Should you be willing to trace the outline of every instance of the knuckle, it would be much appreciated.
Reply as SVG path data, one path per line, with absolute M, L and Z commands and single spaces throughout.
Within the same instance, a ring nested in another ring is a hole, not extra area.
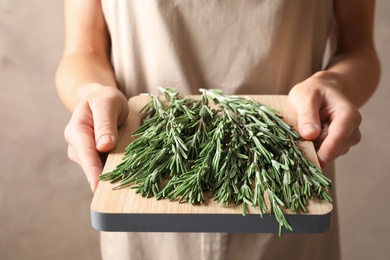
M 355 122 L 358 124 L 356 125 L 360 125 L 362 122 L 362 116 L 360 112 L 356 111 L 355 116 Z
M 344 108 L 344 111 L 348 116 L 350 118 L 359 125 L 362 120 L 362 118 L 361 114 L 357 108 L 351 104 L 352 105 L 347 104 Z
M 71 139 L 72 131 L 73 133 L 71 125 L 69 124 L 65 127 L 64 132 L 64 137 L 66 142 L 69 143 L 70 143 Z
M 349 152 L 350 148 L 349 147 L 345 149 L 344 149 L 340 155 L 340 156 L 343 155 L 347 154 Z
M 361 133 L 359 129 L 356 129 L 353 133 L 350 139 L 350 146 L 354 146 L 361 142 L 362 138 L 362 137 Z
M 76 127 L 78 126 L 72 122 L 69 122 L 67 126 L 65 127 L 64 131 L 64 135 L 65 141 L 69 144 L 71 144 L 73 139 L 74 139 L 76 135 L 80 134 L 80 130 Z

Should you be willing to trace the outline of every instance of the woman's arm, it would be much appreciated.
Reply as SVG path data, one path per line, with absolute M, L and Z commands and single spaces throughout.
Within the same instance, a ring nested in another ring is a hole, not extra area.
M 110 39 L 104 19 L 100 1 L 94 0 L 65 0 L 65 15 L 66 39 L 64 55 L 57 70 L 56 83 L 58 94 L 65 105 L 73 114 L 65 130 L 65 138 L 68 143 L 68 157 L 82 167 L 93 191 L 97 188 L 97 178 L 101 173 L 103 166 L 99 154 L 110 150 L 115 146 L 117 139 L 117 128 L 126 119 L 128 111 L 127 101 L 125 97 L 117 88 L 113 70 L 110 63 Z
M 298 116 L 298 130 L 305 139 L 314 140 L 317 145 L 317 153 L 320 162 L 324 169 L 328 164 L 339 156 L 348 152 L 349 148 L 361 141 L 359 126 L 361 122 L 361 116 L 358 110 L 373 94 L 378 84 L 380 73 L 380 67 L 373 40 L 373 24 L 375 1 L 371 0 L 357 0 L 352 3 L 347 0 L 334 0 L 334 10 L 337 26 L 333 36 L 333 45 L 334 51 L 329 63 L 325 70 L 316 73 L 311 77 L 293 87 L 289 95 L 292 106 L 296 109 Z
M 58 93 L 61 99 L 68 109 L 72 111 L 79 102 L 87 96 L 89 92 L 104 86 L 116 87 L 116 83 L 113 71 L 110 62 L 110 40 L 109 36 L 101 8 L 100 1 L 92 0 L 86 0 L 82 1 L 74 0 L 65 0 L 65 45 L 63 57 L 58 68 L 56 78 L 56 84 Z
M 350 100 L 358 107 L 362 106 L 371 96 L 376 89 L 379 82 L 380 72 L 380 66 L 374 43 L 373 36 L 375 5 L 375 0 L 357 0 L 352 4 L 347 0 L 335 0 L 335 17 L 337 22 L 332 41 L 333 45 L 334 53 L 326 69 L 326 71 L 331 73 L 337 82 L 338 88 L 349 97 Z

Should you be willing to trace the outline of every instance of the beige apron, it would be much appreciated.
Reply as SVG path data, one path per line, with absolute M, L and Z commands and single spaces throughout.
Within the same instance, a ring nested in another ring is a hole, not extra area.
M 142 93 L 157 93 L 157 87 L 174 87 L 184 94 L 197 94 L 199 88 L 219 88 L 230 94 L 286 94 L 297 83 L 305 79 L 322 68 L 324 51 L 332 20 L 332 0 L 118 0 L 102 0 L 103 10 L 111 36 L 112 46 L 112 61 L 120 89 L 129 97 Z M 331 230 L 323 234 L 306 235 L 286 234 L 281 237 L 273 234 L 171 233 L 101 233 L 101 247 L 103 259 L 191 259 L 304 259 L 340 259 L 337 217 L 335 208 Z M 333 166 L 328 169 L 327 174 L 334 180 Z

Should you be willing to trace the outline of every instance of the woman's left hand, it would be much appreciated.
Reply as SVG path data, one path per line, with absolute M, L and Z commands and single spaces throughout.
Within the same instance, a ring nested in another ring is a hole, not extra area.
M 326 168 L 328 164 L 340 156 L 348 152 L 351 147 L 359 143 L 361 139 L 361 134 L 359 128 L 362 119 L 360 113 L 357 108 L 341 91 L 337 81 L 336 81 L 325 72 L 320 72 L 315 74 L 311 77 L 293 87 L 289 94 L 289 101 L 292 108 L 296 111 L 298 120 L 298 133 L 306 140 L 313 141 L 317 151 L 317 155 L 322 169 Z

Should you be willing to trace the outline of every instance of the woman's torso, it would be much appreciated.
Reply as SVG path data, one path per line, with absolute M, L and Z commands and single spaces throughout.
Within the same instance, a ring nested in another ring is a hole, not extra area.
M 219 88 L 228 93 L 251 94 L 286 94 L 291 87 L 322 68 L 324 51 L 332 20 L 332 0 L 172 0 L 103 0 L 102 5 L 112 40 L 112 60 L 119 85 L 128 97 L 144 92 L 156 93 L 158 87 L 174 87 L 184 94 L 196 94 L 199 88 Z
M 296 84 L 322 68 L 324 51 L 332 20 L 332 0 L 118 0 L 102 0 L 103 10 L 111 36 L 112 46 L 112 61 L 119 86 L 128 98 L 143 92 L 156 93 L 159 86 L 176 88 L 182 94 L 197 94 L 199 88 L 220 88 L 227 93 L 246 94 L 286 94 Z M 281 238 L 271 234 L 211 234 L 143 233 L 110 233 L 102 232 L 102 254 L 104 259 L 278 259 L 286 258 L 299 259 L 339 259 L 339 246 L 336 207 L 334 209 L 335 217 L 330 231 L 320 235 L 286 235 Z

